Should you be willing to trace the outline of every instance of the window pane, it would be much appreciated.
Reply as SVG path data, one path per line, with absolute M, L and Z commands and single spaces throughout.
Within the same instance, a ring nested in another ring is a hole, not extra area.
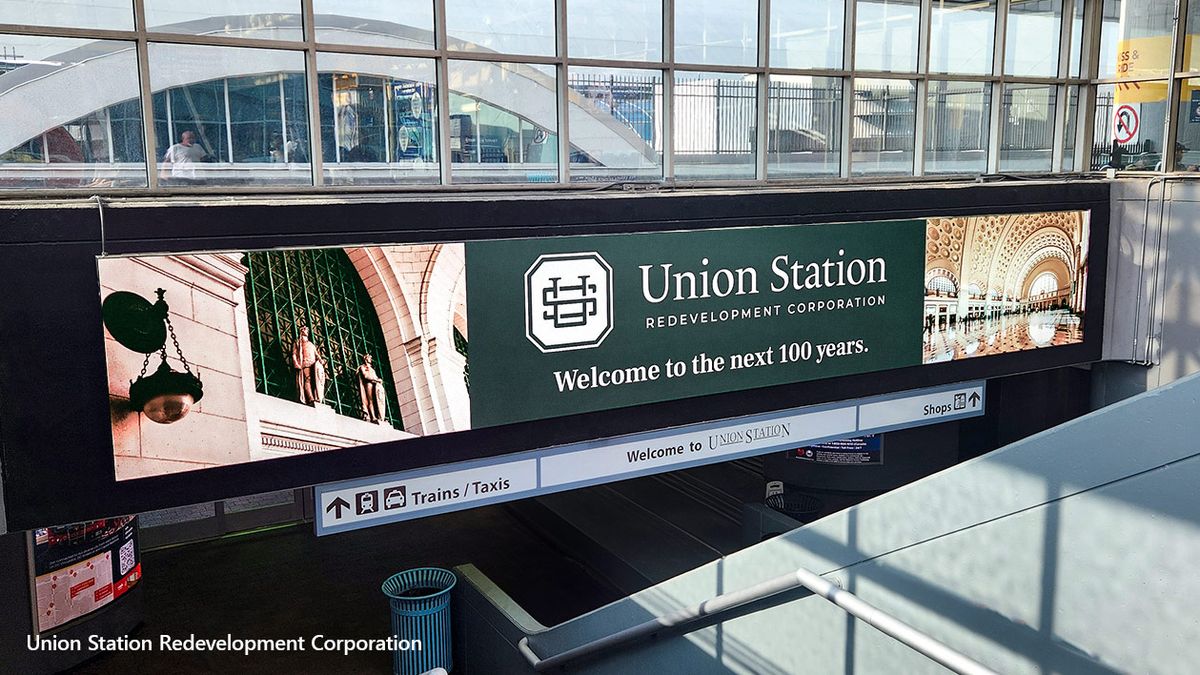
M 1005 51 L 1005 72 L 1010 75 L 1052 77 L 1058 75 L 1059 48 L 1062 23 L 1062 0 L 1010 0 Z M 1084 0 L 1079 0 L 1080 6 Z
M 207 0 L 201 3 L 190 0 L 145 0 L 146 23 L 150 31 L 202 35 L 242 36 L 262 39 L 303 40 L 299 0 Z
M 162 185 L 293 185 L 311 184 L 308 123 L 303 53 L 292 51 L 151 43 L 149 47 L 151 84 L 154 95 L 156 139 Z
M 469 61 L 449 61 L 450 111 L 450 145 L 453 181 L 458 183 L 539 182 L 558 181 L 556 72 L 553 66 Z
M 927 123 L 925 135 L 925 173 L 984 173 L 987 169 L 991 91 L 991 83 L 929 81 L 927 96 Z
M 1064 146 L 1061 167 L 1063 171 L 1075 171 L 1075 160 L 1076 138 L 1078 122 L 1079 85 L 1070 85 L 1068 89 L 1067 107 L 1063 137 Z
M 568 54 L 577 58 L 607 58 L 629 60 L 660 61 L 662 57 L 662 0 L 627 0 L 618 4 L 606 0 L 572 0 L 567 3 L 568 21 Z
M 437 141 L 437 99 L 434 62 L 427 59 L 324 53 L 318 53 L 317 58 L 323 170 L 328 184 L 361 185 L 439 181 Z
M 912 174 L 914 156 L 916 87 L 911 80 L 857 79 L 854 86 L 851 175 Z
M 1174 4 L 1172 0 L 1103 0 L 1103 11 L 1098 75 L 1102 78 L 1116 78 L 1126 79 L 1167 76 L 1171 60 L 1171 50 Z
M 569 133 L 571 144 L 571 182 L 659 179 L 662 175 L 662 110 L 663 80 L 661 71 L 623 69 L 572 67 L 570 73 Z
M 674 160 L 676 177 L 692 180 L 731 179 L 753 179 L 756 173 L 753 142 L 755 130 L 757 95 L 757 78 L 753 75 L 689 72 L 676 71 L 674 87 Z
M 840 174 L 842 99 L 842 80 L 837 78 L 771 75 L 768 95 L 768 178 L 818 176 L 836 176 Z
M 770 62 L 773 67 L 784 68 L 841 68 L 843 61 L 843 44 L 844 0 L 772 0 L 770 30 Z
M 1084 15 L 1086 0 L 1075 0 L 1071 28 L 1071 38 L 1069 72 L 1069 77 L 1081 77 L 1081 71 Z
M 556 54 L 555 31 L 555 0 L 507 0 L 503 3 L 492 0 L 446 0 L 446 21 L 450 49 L 464 51 L 491 51 L 504 53 L 552 56 Z
M 1050 171 L 1052 167 L 1056 96 L 1056 88 L 1049 85 L 1015 84 L 1004 84 L 1001 117 L 1001 145 L 999 159 L 1000 171 Z
M 134 26 L 131 0 L 73 0 L 69 2 L 47 2 L 43 0 L 0 0 L 0 23 L 79 28 L 89 28 L 115 30 L 132 30 Z
M 1181 81 L 1179 105 L 1176 119 L 1177 129 L 1175 171 L 1200 171 L 1200 79 L 1192 78 Z
M 314 0 L 316 35 L 318 42 L 398 48 L 432 48 L 435 44 L 433 29 L 433 4 L 431 0 Z
M 757 65 L 757 37 L 758 9 L 756 0 L 675 0 L 675 62 L 685 63 L 750 66 Z
M 1140 82 L 1136 88 L 1130 84 L 1098 85 L 1093 132 L 1093 169 L 1112 168 L 1131 171 L 1142 170 L 1159 170 L 1162 158 L 1165 109 L 1167 98 L 1167 81 Z M 1182 124 L 1177 141 L 1187 147 L 1192 147 L 1185 138 L 1187 126 Z M 1186 162 L 1189 154 L 1185 151 L 1180 153 Z
M 1200 45 L 1197 41 L 1197 34 L 1200 34 L 1200 1 L 1189 2 L 1186 20 L 1186 36 L 1184 42 L 1184 51 L 1182 65 L 1184 70 L 1200 70 Z
M 934 0 L 932 5 L 929 72 L 945 72 L 979 74 L 987 74 L 993 72 L 993 42 L 995 30 L 995 0 Z
M 0 58 L 0 144 L 0 187 L 10 188 L 145 186 L 146 176 L 135 43 L 130 42 L 10 35 L 0 35 L 0 42 L 7 50 Z
M 855 46 L 855 69 L 862 70 L 915 72 L 918 42 L 919 0 L 857 0 L 855 23 L 856 27 Z

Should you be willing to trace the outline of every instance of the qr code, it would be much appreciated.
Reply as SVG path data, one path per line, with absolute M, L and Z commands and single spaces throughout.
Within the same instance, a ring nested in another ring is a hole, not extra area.
M 123 577 L 136 565 L 136 559 L 135 544 L 133 539 L 124 543 L 119 550 L 119 562 L 120 576 Z

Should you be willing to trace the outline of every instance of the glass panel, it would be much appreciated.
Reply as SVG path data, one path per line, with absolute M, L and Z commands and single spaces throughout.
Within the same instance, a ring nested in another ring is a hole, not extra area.
M 758 8 L 756 0 L 675 0 L 675 62 L 685 63 L 750 66 L 757 65 L 757 36 Z
M 252 37 L 258 39 L 303 40 L 300 3 L 296 0 L 207 0 L 201 3 L 190 0 L 145 0 L 146 24 L 151 31 L 197 35 L 214 35 Z
M 829 68 L 841 68 L 843 61 L 843 29 L 845 0 L 771 0 L 770 42 L 770 62 L 773 67 L 806 69 Z
M 491 51 L 504 53 L 552 56 L 556 54 L 555 7 L 554 0 L 507 0 L 503 3 L 492 0 L 446 0 L 446 22 L 450 49 L 464 51 Z
M 378 46 L 394 48 L 431 48 L 435 45 L 434 34 L 433 3 L 429 0 L 314 0 L 316 37 L 319 42 L 367 46 Z
M 106 187 L 146 186 L 146 176 L 136 51 L 132 42 L 10 35 L 0 35 L 0 43 L 5 46 L 0 58 L 0 136 L 0 188 Z
M 840 174 L 840 155 L 842 135 L 842 80 L 837 78 L 771 75 L 768 93 L 768 178 L 819 176 L 836 176 Z
M 852 175 L 901 174 L 910 176 L 913 172 L 915 127 L 916 88 L 914 82 L 906 80 L 856 79 L 854 89 L 851 170 Z
M 437 94 L 434 62 L 428 59 L 325 53 L 318 53 L 317 58 L 323 168 L 327 183 L 341 185 L 361 185 L 439 181 L 439 158 L 437 146 Z
M 862 70 L 915 72 L 917 59 L 920 0 L 857 0 L 855 23 L 856 27 L 855 48 L 855 69 Z
M 1188 3 L 1188 9 L 1186 19 L 1186 34 L 1183 47 L 1184 51 L 1182 63 L 1183 70 L 1190 71 L 1200 70 L 1200 1 L 1194 0 Z
M 606 58 L 626 60 L 660 61 L 662 57 L 662 0 L 627 0 L 616 4 L 608 0 L 572 0 L 567 3 L 568 23 L 568 54 L 577 58 Z
M 949 173 L 985 173 L 987 169 L 991 91 L 991 83 L 928 81 L 924 165 L 926 174 Z
M 1071 28 L 1071 38 L 1069 72 L 1069 77 L 1080 77 L 1081 73 L 1084 15 L 1086 0 L 1075 0 Z
M 1098 85 L 1094 119 L 1092 166 L 1094 170 L 1110 168 L 1133 171 L 1140 170 L 1161 170 L 1165 109 L 1167 98 L 1167 81 Z M 1184 137 L 1185 126 L 1180 126 L 1181 133 L 1177 141 L 1190 149 L 1190 144 Z M 1195 155 L 1189 155 L 1190 150 L 1179 152 L 1182 164 Z
M 449 66 L 450 110 L 450 145 L 453 181 L 458 183 L 537 182 L 554 182 L 558 181 L 556 72 L 554 66 L 451 60 Z
M 1061 170 L 1066 171 L 1075 171 L 1075 160 L 1076 138 L 1079 112 L 1078 108 L 1080 88 L 1076 84 L 1068 87 L 1067 106 L 1063 137 L 1063 152 Z
M 1005 49 L 1005 74 L 1024 76 L 1052 77 L 1058 75 L 1059 48 L 1062 24 L 1062 0 L 1010 0 Z
M 1103 0 L 1103 11 L 1098 75 L 1102 78 L 1134 79 L 1167 75 L 1170 67 L 1174 0 Z
M 154 94 L 155 124 L 162 185 L 302 185 L 311 183 L 308 123 L 303 53 L 292 51 L 151 43 L 149 47 L 151 84 Z
M 1052 170 L 1056 96 L 1056 87 L 1049 85 L 1017 84 L 1004 84 L 1001 117 L 1001 144 L 998 167 L 1002 171 L 1014 171 L 1044 172 Z
M 995 29 L 995 0 L 934 0 L 932 5 L 929 72 L 987 74 L 993 72 L 993 44 Z
M 754 146 L 757 94 L 757 76 L 749 75 L 676 71 L 674 88 L 674 157 L 676 177 L 692 180 L 731 179 L 752 179 L 756 175 Z
M 134 25 L 131 0 L 75 0 L 49 3 L 45 0 L 0 0 L 0 23 L 9 24 L 116 30 L 132 30 Z M 3 44 L 0 51 L 11 45 Z
M 571 143 L 571 182 L 659 179 L 662 175 L 662 112 L 663 78 L 661 71 L 625 69 L 571 67 L 570 74 L 569 134 Z
M 1177 130 L 1175 171 L 1200 171 L 1200 79 L 1191 78 L 1180 81 L 1180 99 L 1176 120 Z

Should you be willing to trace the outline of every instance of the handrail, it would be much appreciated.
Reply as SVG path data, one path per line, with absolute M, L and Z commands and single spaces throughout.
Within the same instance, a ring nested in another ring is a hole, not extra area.
M 810 570 L 799 568 L 793 572 L 741 590 L 719 595 L 702 602 L 591 641 L 546 658 L 539 657 L 528 644 L 529 638 L 524 636 L 517 644 L 518 649 L 534 669 L 539 672 L 562 666 L 572 661 L 652 637 L 665 630 L 676 629 L 685 634 L 700 627 L 690 627 L 702 619 L 716 616 L 748 604 L 792 590 L 802 588 L 831 602 L 852 616 L 865 622 L 883 633 L 955 672 L 970 675 L 997 675 L 994 671 L 919 630 L 863 600 Z

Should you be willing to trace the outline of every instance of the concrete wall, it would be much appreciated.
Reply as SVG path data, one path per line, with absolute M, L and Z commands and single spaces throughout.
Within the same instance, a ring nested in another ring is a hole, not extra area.
M 1003 673 L 1191 672 L 1200 661 L 1200 624 L 1194 619 L 1200 581 L 1193 568 L 1200 555 L 1200 502 L 1195 497 L 1200 478 L 1200 415 L 1200 374 L 1100 410 L 690 572 L 530 638 L 534 652 L 545 657 L 681 607 L 760 582 L 802 566 L 822 574 L 870 602 L 996 670 Z M 661 639 L 577 665 L 582 672 L 895 673 L 944 672 L 941 667 L 813 596 L 789 601 L 718 623 L 677 639 Z

